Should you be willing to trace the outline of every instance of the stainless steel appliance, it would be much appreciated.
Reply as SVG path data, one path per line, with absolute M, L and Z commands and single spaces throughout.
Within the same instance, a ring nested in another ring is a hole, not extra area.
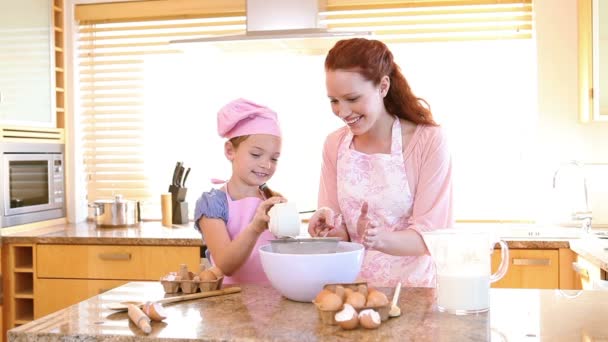
M 0 227 L 6 227 L 57 218 L 65 217 L 64 144 L 48 143 L 18 143 L 9 142 L 0 144 L 1 163 L 0 174 L 0 212 L 1 216 Z
M 123 199 L 122 195 L 116 195 L 114 200 L 96 200 L 93 204 L 89 204 L 89 208 L 94 208 L 94 217 L 93 217 L 97 227 L 130 227 L 138 225 L 141 221 L 140 212 L 140 205 L 138 201 L 128 200 Z

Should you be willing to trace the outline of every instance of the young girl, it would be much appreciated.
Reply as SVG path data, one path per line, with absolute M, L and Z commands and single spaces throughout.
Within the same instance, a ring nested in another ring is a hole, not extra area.
M 281 148 L 281 135 L 276 113 L 268 108 L 244 99 L 238 99 L 227 104 L 218 113 L 218 134 L 227 139 L 224 146 L 225 157 L 232 163 L 232 175 L 222 188 L 203 193 L 196 204 L 195 215 L 195 225 L 202 233 L 211 256 L 211 262 L 225 273 L 224 283 L 268 283 L 261 265 L 258 248 L 274 238 L 268 230 L 268 211 L 274 204 L 287 201 L 279 196 L 265 198 L 259 187 L 269 180 L 274 175 Z

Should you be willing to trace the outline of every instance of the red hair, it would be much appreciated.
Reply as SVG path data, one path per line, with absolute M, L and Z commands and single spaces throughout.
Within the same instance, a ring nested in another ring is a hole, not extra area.
M 416 97 L 413 93 L 407 81 L 401 72 L 399 67 L 394 61 L 393 55 L 386 45 L 380 41 L 361 38 L 339 40 L 329 52 L 325 60 L 325 70 L 336 70 L 340 69 L 356 71 L 377 86 L 385 75 L 390 78 L 390 88 L 384 99 L 384 104 L 388 112 L 401 118 L 417 124 L 437 125 L 433 119 L 428 103 L 423 99 Z

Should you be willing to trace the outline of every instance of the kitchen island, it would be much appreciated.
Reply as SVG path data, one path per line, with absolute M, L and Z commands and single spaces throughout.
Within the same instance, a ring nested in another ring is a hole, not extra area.
M 375 330 L 358 329 L 350 331 L 321 323 L 313 304 L 295 302 L 285 299 L 270 286 L 254 285 L 242 285 L 240 293 L 176 303 L 165 307 L 169 317 L 163 322 L 153 322 L 151 335 L 146 335 L 130 322 L 125 312 L 117 313 L 106 308 L 107 303 L 128 300 L 155 300 L 166 296 L 159 282 L 132 282 L 14 329 L 8 332 L 9 341 L 56 341 L 75 340 L 98 341 L 201 341 L 211 340 L 234 341 L 252 340 L 269 341 L 316 341 L 320 340 L 369 341 L 503 341 L 539 340 L 544 341 L 591 341 L 608 339 L 608 325 L 604 324 L 608 313 L 608 292 L 513 289 L 491 289 L 491 310 L 487 313 L 465 316 L 459 316 L 438 312 L 435 301 L 435 290 L 426 288 L 402 288 L 399 304 L 403 315 L 388 320 Z M 382 288 L 381 290 L 391 297 L 394 289 Z
M 92 223 L 85 222 L 76 224 L 60 224 L 19 231 L 2 231 L 2 256 L 4 329 L 9 329 L 36 319 L 131 281 L 150 281 L 157 280 L 166 273 L 179 270 L 180 264 L 187 264 L 190 270 L 197 270 L 201 261 L 201 247 L 203 243 L 200 233 L 189 225 L 176 226 L 172 228 L 162 227 L 160 222 L 143 222 L 134 227 L 98 228 Z

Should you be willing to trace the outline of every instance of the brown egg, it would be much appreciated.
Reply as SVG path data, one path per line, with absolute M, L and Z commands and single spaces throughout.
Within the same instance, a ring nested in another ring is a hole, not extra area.
M 338 324 L 342 329 L 349 330 L 355 329 L 359 324 L 359 320 L 358 315 L 355 309 L 349 304 L 344 304 L 343 309 L 335 314 L 335 319 Z
M 388 299 L 385 294 L 379 291 L 375 290 L 370 290 L 370 291 L 367 298 L 366 306 L 369 307 L 376 307 L 385 306 L 389 303 Z
M 216 266 L 213 266 L 209 268 L 208 271 L 212 272 L 216 277 L 216 280 L 224 275 L 222 271 Z
M 340 297 L 334 293 L 330 293 L 323 296 L 320 302 L 317 303 L 318 306 L 320 310 L 327 311 L 331 311 L 338 310 L 342 307 L 343 303 Z
M 205 270 L 199 273 L 199 275 L 200 281 L 212 281 L 216 280 L 216 277 L 214 273 L 209 270 Z
M 318 293 L 316 297 L 313 301 L 315 303 L 320 303 L 326 295 L 333 293 L 325 288 Z
M 334 292 L 342 299 L 343 302 L 345 299 L 345 288 L 343 286 L 339 285 L 337 285 Z
M 362 326 L 367 329 L 375 329 L 379 327 L 381 323 L 381 319 L 379 313 L 376 311 L 372 309 L 368 309 L 361 311 L 359 314 L 359 321 L 361 325 Z
M 355 309 L 359 309 L 364 307 L 366 302 L 366 299 L 361 293 L 357 292 L 351 292 L 346 298 L 345 303 L 352 305 Z
M 345 287 L 344 292 L 345 297 L 348 297 L 348 295 L 354 292 L 351 288 L 346 288 Z
M 368 291 L 367 285 L 363 284 L 359 284 L 358 287 L 357 292 L 361 293 L 367 299 Z
M 167 316 L 163 306 L 159 303 L 158 303 L 149 302 L 145 303 L 142 310 L 151 320 L 156 321 L 160 321 L 165 320 Z

